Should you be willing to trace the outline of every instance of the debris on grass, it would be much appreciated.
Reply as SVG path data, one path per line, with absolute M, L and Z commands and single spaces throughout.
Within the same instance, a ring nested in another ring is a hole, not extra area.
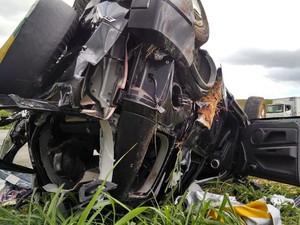
M 8 205 L 15 205 L 19 197 L 31 190 L 32 186 L 33 177 L 31 174 L 27 174 L 9 171 L 4 170 L 0 170 L 0 204 L 1 206 Z
M 208 217 L 214 220 L 228 224 L 245 224 L 250 225 L 263 224 L 282 225 L 280 210 L 272 205 L 267 203 L 267 199 L 264 197 L 244 204 L 236 200 L 235 196 L 229 196 L 228 193 L 222 194 L 216 194 L 201 190 L 200 186 L 198 190 L 191 190 L 189 189 L 186 195 L 178 197 L 175 202 L 183 201 L 187 211 L 194 210 L 198 210 L 203 205 L 203 201 L 210 203 L 210 207 L 207 209 L 207 213 Z

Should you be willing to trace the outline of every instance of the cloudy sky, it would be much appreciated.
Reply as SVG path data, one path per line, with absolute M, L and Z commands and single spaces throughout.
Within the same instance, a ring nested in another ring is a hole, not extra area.
M 218 65 L 222 65 L 224 75 L 225 83 L 229 90 L 237 98 L 246 98 L 253 95 L 262 96 L 266 98 L 274 98 L 296 96 L 300 96 L 300 32 L 298 28 L 300 19 L 300 0 L 202 0 L 210 25 L 210 38 L 207 44 L 202 47 L 208 49 Z
M 218 66 L 222 66 L 225 80 L 225 84 L 231 93 L 237 98 L 247 98 L 254 95 L 269 98 L 274 98 L 296 96 L 300 96 L 300 33 L 298 24 L 300 20 L 300 0 L 202 0 L 210 25 L 210 39 L 202 48 L 208 50 Z M 27 12 L 35 0 L 0 0 L 0 46 L 4 43 L 7 38 Z M 72 0 L 64 0 L 72 4 Z

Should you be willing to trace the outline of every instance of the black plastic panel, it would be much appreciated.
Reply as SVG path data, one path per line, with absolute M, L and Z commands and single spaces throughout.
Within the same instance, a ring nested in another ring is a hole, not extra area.
M 143 105 L 152 109 L 158 109 L 164 105 L 170 93 L 171 85 L 173 81 L 174 66 L 174 62 L 172 59 L 168 58 L 159 61 L 157 60 L 148 59 L 147 61 L 143 60 L 143 56 L 138 55 L 138 60 L 132 72 L 132 75 L 130 83 L 130 89 L 124 99 L 135 102 L 141 105 Z
M 256 120 L 247 128 L 242 142 L 246 155 L 247 160 L 245 169 L 248 174 L 260 177 L 296 185 L 300 185 L 299 170 L 299 130 L 300 118 L 284 118 L 282 119 L 274 119 Z
M 148 8 L 144 7 L 140 7 L 141 3 L 137 5 L 133 5 L 130 15 L 128 27 L 137 35 L 141 38 L 165 50 L 174 58 L 179 61 L 177 62 L 189 67 L 193 61 L 193 55 L 195 40 L 195 35 L 193 25 L 193 10 L 191 1 L 173 0 L 151 0 Z M 136 1 L 132 2 L 136 4 Z

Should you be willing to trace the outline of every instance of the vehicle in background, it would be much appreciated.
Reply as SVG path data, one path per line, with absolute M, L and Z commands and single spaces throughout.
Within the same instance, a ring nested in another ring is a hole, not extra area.
M 271 104 L 266 105 L 266 112 L 265 116 L 266 118 L 283 117 L 300 116 L 300 97 L 286 97 L 288 98 L 283 98 L 273 99 Z

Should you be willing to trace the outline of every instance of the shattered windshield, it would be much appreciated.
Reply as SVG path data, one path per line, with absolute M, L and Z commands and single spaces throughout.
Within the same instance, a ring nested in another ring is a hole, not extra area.
M 283 112 L 283 104 L 276 104 L 274 105 L 268 105 L 266 111 L 268 113 L 279 113 Z

